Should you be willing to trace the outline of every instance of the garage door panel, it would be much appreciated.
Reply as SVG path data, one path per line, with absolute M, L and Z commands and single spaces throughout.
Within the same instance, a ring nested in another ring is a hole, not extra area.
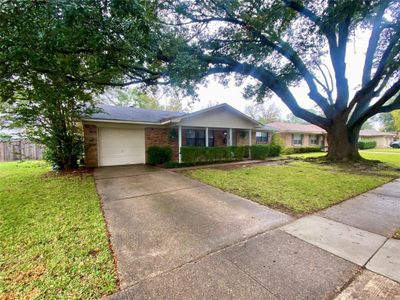
M 119 165 L 145 163 L 145 152 L 144 129 L 125 129 L 105 128 L 101 128 L 99 132 L 99 165 L 104 166 Z

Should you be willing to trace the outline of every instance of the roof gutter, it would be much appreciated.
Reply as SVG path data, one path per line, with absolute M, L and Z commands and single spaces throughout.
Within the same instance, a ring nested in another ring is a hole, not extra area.
M 159 123 L 151 122 L 140 122 L 134 121 L 120 120 L 116 120 L 98 119 L 88 119 L 84 118 L 83 117 L 82 122 L 90 122 L 109 123 L 127 124 L 138 125 L 156 125 L 160 126 L 161 125 L 165 125 L 171 123 L 171 121 L 170 120 L 163 122 Z

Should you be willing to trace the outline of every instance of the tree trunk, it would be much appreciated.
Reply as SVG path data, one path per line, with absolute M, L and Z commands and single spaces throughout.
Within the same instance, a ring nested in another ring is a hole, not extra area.
M 358 161 L 362 159 L 358 151 L 358 141 L 360 128 L 355 128 L 349 129 L 346 125 L 346 121 L 342 120 L 335 120 L 333 124 L 327 133 L 328 151 L 327 159 L 337 162 Z

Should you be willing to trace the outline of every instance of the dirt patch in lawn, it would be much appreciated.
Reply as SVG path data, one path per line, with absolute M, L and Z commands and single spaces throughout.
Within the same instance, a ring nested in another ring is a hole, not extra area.
M 94 172 L 94 168 L 90 168 L 82 167 L 83 168 L 68 170 L 58 170 L 50 171 L 42 175 L 46 178 L 51 177 L 73 176 L 92 175 Z

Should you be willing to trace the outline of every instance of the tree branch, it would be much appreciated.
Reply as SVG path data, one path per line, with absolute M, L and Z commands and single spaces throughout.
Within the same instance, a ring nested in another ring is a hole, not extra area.
M 400 79 L 398 79 L 382 96 L 379 100 L 375 102 L 372 106 L 364 108 L 361 112 L 361 110 L 354 111 L 353 114 L 348 123 L 349 127 L 354 127 L 357 125 L 362 124 L 369 118 L 380 112 L 381 108 L 389 101 L 399 92 L 400 86 Z M 395 98 L 395 102 L 399 101 Z M 391 105 L 394 103 L 390 104 Z
M 284 82 L 271 72 L 263 68 L 244 63 L 240 63 L 229 57 L 218 56 L 220 57 L 201 56 L 203 60 L 211 64 L 225 64 L 225 66 L 216 66 L 210 69 L 206 74 L 207 75 L 221 73 L 230 73 L 234 72 L 240 74 L 250 76 L 258 80 L 280 97 L 282 100 L 296 116 L 316 125 L 326 129 L 328 126 L 328 120 L 322 117 L 314 114 L 299 106 L 294 96 Z
M 385 1 L 378 9 L 376 16 L 374 20 L 373 26 L 369 40 L 368 46 L 365 59 L 363 72 L 362 77 L 362 85 L 363 87 L 367 84 L 370 79 L 373 62 L 374 55 L 377 47 L 382 29 L 381 25 L 383 17 L 384 12 L 389 2 Z
M 380 108 L 379 113 L 385 113 L 393 111 L 397 109 L 400 109 L 400 93 L 395 99 L 393 103 L 389 104 L 390 105 L 383 106 Z

